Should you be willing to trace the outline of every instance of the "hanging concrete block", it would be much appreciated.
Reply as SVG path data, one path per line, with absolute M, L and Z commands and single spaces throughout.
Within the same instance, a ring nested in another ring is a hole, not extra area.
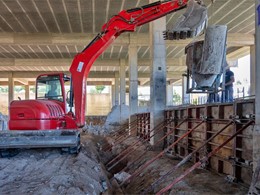
M 185 47 L 185 53 L 187 54 L 186 59 L 186 64 L 190 73 L 195 81 L 197 89 L 210 88 L 213 84 L 218 75 L 221 74 L 223 65 L 225 60 L 226 42 L 227 26 L 221 25 L 214 25 L 207 28 L 205 36 L 205 40 L 203 41 L 194 42 Z

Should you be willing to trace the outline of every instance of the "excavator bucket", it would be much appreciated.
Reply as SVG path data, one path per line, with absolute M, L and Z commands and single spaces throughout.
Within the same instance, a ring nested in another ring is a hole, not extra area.
M 4 154 L 8 153 L 8 150 L 15 149 L 28 148 L 26 149 L 35 148 L 62 148 L 62 150 L 71 153 L 78 153 L 80 149 L 80 131 L 78 130 L 40 130 L 34 131 L 11 131 L 7 130 L 5 131 L 0 131 L 0 155 L 4 157 Z
M 187 4 L 187 9 L 185 13 L 179 17 L 177 21 L 170 32 L 170 30 L 165 31 L 164 34 L 164 39 L 167 40 L 174 40 L 190 38 L 197 36 L 203 31 L 207 24 L 207 18 L 208 20 L 207 13 L 207 7 L 203 4 L 202 0 L 190 0 Z

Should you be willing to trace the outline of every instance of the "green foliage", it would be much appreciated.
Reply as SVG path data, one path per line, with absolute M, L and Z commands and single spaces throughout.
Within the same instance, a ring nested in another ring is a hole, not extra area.
M 94 94 L 97 93 L 96 89 L 91 88 L 90 90 L 90 94 Z
M 101 85 L 99 86 L 95 86 L 95 88 L 91 88 L 90 91 L 91 94 L 98 94 L 102 93 L 102 92 L 105 88 L 105 86 Z
M 236 83 L 238 85 L 242 85 L 242 83 L 239 79 Z
M 95 88 L 97 92 L 98 93 L 102 93 L 102 92 L 105 88 L 105 86 L 101 85 L 99 86 L 95 86 Z
M 25 88 L 24 86 L 15 86 L 14 89 L 14 91 L 18 93 L 26 89 Z
M 173 100 L 174 104 L 181 104 L 182 100 L 181 95 L 180 97 L 180 93 L 179 95 L 174 89 L 173 96 Z
M 36 92 L 35 87 L 31 87 L 30 90 L 31 92 L 35 93 Z
M 0 92 L 5 93 L 9 92 L 8 91 L 8 87 L 0 87 Z
M 192 104 L 197 105 L 198 105 L 198 99 L 193 99 L 192 102 Z

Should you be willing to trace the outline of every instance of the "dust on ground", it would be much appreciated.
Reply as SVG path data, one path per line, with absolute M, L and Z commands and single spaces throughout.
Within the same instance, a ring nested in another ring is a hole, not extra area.
M 102 164 L 100 164 L 98 155 L 92 142 L 92 137 L 86 134 L 81 137 L 82 147 L 81 151 L 78 155 L 62 154 L 59 149 L 37 149 L 23 150 L 16 156 L 9 158 L 0 158 L 0 194 L 78 194 L 92 194 L 99 194 L 107 189 L 107 178 L 102 167 Z
M 0 158 L 0 194 L 49 194 L 106 194 L 140 194 L 161 176 L 167 173 L 179 160 L 169 158 L 165 156 L 157 160 L 152 164 L 139 176 L 135 178 L 128 184 L 117 190 L 112 188 L 118 187 L 117 183 L 111 186 L 111 178 L 126 166 L 131 164 L 131 166 L 125 171 L 131 175 L 134 171 L 148 160 L 157 155 L 161 151 L 148 150 L 144 153 L 149 145 L 143 144 L 139 144 L 135 151 L 108 173 L 103 166 L 119 153 L 137 141 L 137 137 L 130 137 L 118 145 L 109 147 L 115 137 L 90 135 L 82 133 L 81 137 L 82 147 L 81 152 L 77 155 L 65 154 L 61 154 L 59 149 L 45 149 L 23 150 L 17 155 L 11 158 Z M 229 183 L 225 180 L 225 176 L 216 174 L 204 169 L 197 169 L 171 189 L 170 194 L 188 195 L 193 194 L 247 194 L 248 189 L 239 184 Z M 148 193 L 154 194 L 171 182 L 193 164 L 188 163 L 172 174 L 164 181 Z M 133 164 L 130 163 L 140 155 L 142 156 Z M 106 147 L 108 151 L 101 151 Z

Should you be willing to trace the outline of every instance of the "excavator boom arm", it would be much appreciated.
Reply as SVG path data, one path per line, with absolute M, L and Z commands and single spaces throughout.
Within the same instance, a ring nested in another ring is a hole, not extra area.
M 188 1 L 188 0 L 175 0 L 171 1 L 161 1 L 137 8 L 126 10 L 121 11 L 118 15 L 113 16 L 107 23 L 102 26 L 102 32 L 98 34 L 88 46 L 80 53 L 76 55 L 71 65 L 70 70 L 72 76 L 73 82 L 73 90 L 75 102 L 75 114 L 77 125 L 80 127 L 85 124 L 85 115 L 86 93 L 86 79 L 89 73 L 90 69 L 95 61 L 104 50 L 113 43 L 113 42 L 121 33 L 126 32 L 131 32 L 135 31 L 136 27 L 144 24 L 164 16 L 170 13 L 185 7 Z

